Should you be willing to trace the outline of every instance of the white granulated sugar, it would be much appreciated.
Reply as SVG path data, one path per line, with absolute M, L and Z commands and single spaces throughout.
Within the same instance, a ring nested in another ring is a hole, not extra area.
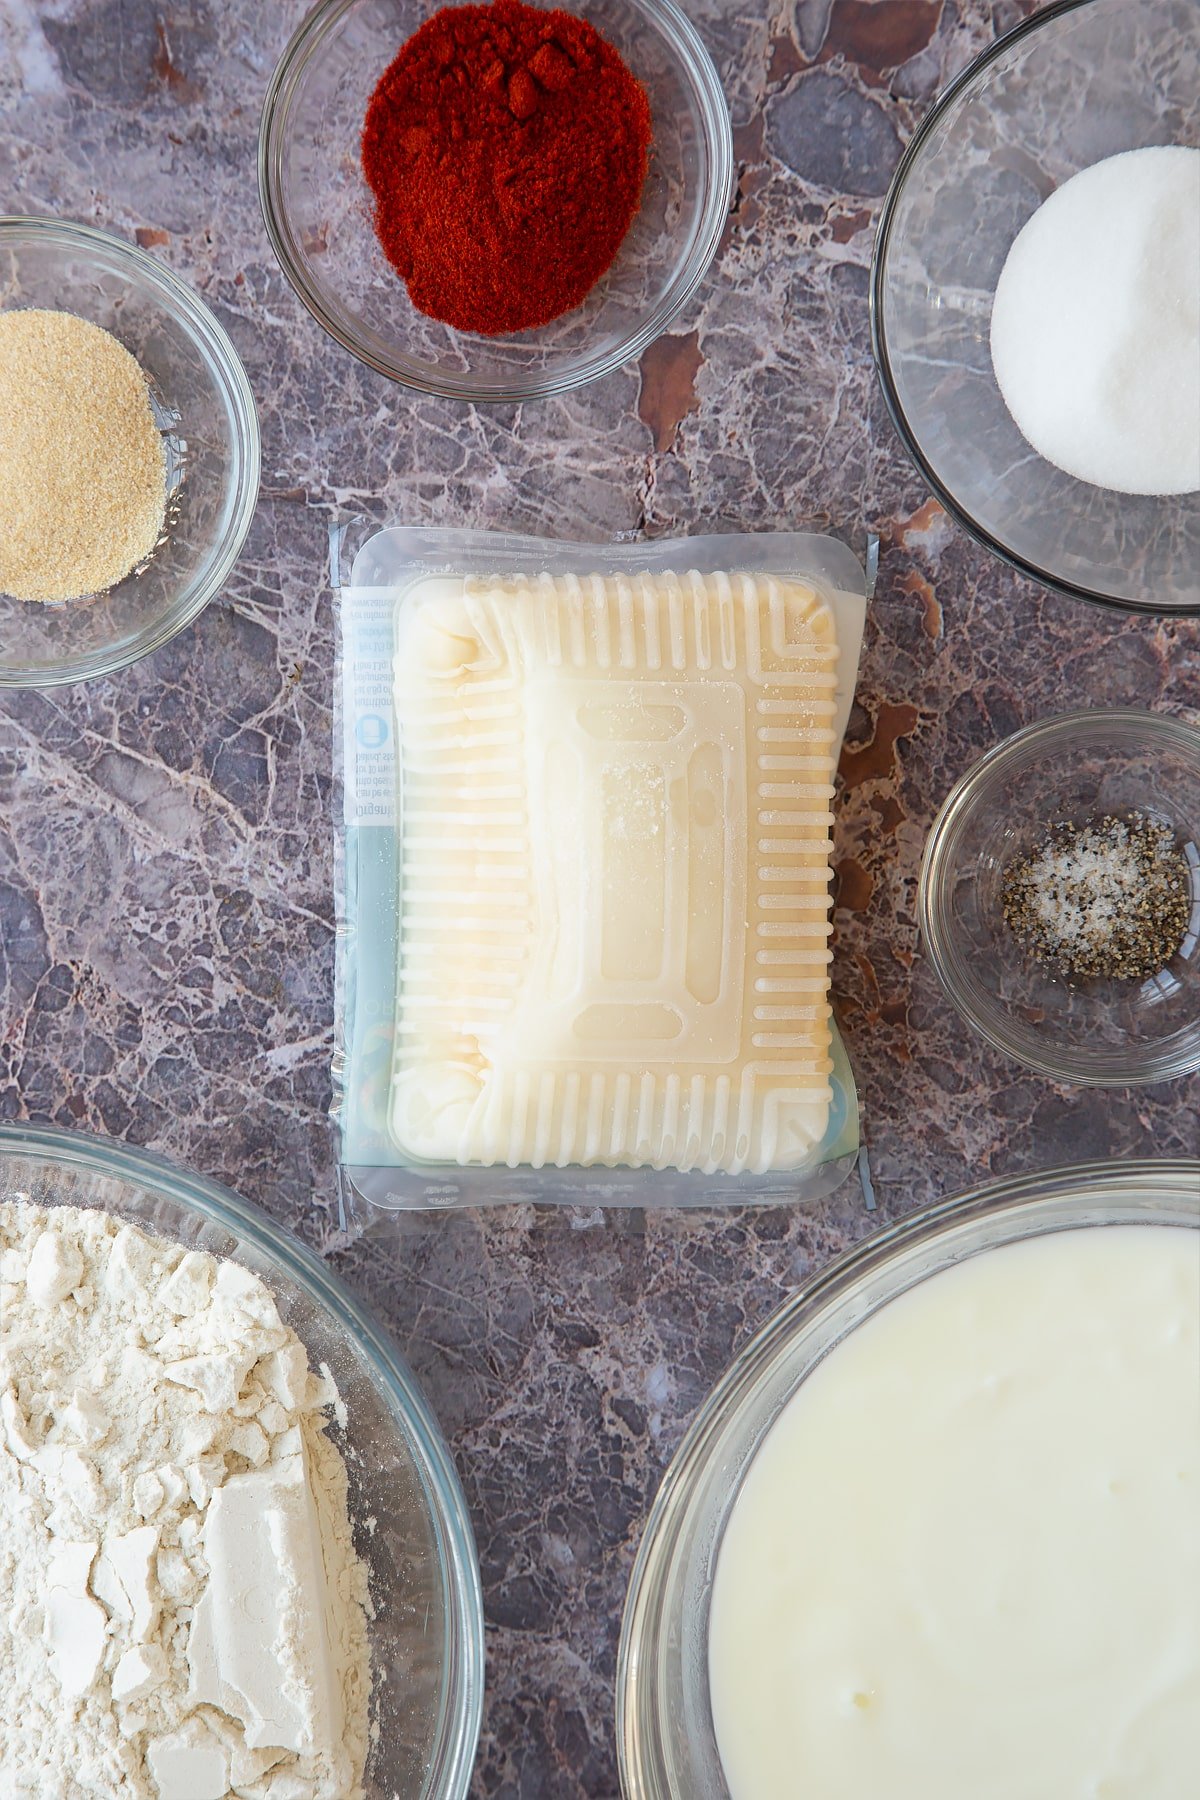
M 1113 156 L 1082 170 L 1056 190 L 1027 222 L 1013 244 L 997 285 L 990 328 L 993 368 L 1003 399 L 1025 439 L 1044 458 L 1082 481 L 1129 494 L 1168 495 L 1200 490 L 1200 149 L 1150 146 Z
M 360 1800 L 368 1739 L 367 1582 L 353 1547 L 345 1466 L 325 1434 L 325 1409 L 337 1400 L 330 1380 L 310 1374 L 306 1353 L 257 1277 L 238 1265 L 156 1240 L 100 1211 L 40 1207 L 20 1200 L 0 1204 L 0 1794 L 4 1800 Z

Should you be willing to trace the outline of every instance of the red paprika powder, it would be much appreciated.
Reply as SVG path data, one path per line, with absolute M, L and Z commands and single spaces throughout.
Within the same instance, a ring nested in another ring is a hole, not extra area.
M 652 123 L 646 93 L 614 48 L 587 22 L 562 10 L 545 11 L 517 0 L 492 0 L 492 4 L 444 7 L 429 18 L 401 49 L 378 83 L 367 110 L 362 142 L 362 168 L 376 200 L 375 227 L 383 248 L 420 311 L 462 330 L 494 335 L 540 326 L 577 306 L 612 262 L 637 211 L 648 162 Z

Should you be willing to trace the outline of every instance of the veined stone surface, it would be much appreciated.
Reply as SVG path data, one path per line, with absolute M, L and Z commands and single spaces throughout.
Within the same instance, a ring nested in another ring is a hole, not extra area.
M 0 699 L 0 1110 L 145 1143 L 230 1185 L 300 1231 L 378 1309 L 426 1386 L 453 1446 L 479 1536 L 489 1629 L 488 1699 L 475 1795 L 605 1800 L 617 1795 L 612 1680 L 624 1587 L 649 1501 L 688 1420 L 735 1350 L 802 1276 L 883 1221 L 989 1176 L 1097 1156 L 1197 1152 L 1200 1080 L 1133 1092 L 1068 1091 L 1035 1078 L 982 1046 L 943 998 L 917 947 L 914 900 L 923 835 L 949 786 L 983 750 L 1021 724 L 1083 702 L 1187 710 L 1200 705 L 1200 624 L 1113 615 L 1046 594 L 977 550 L 931 501 L 889 426 L 871 363 L 865 290 L 875 219 L 901 146 L 938 88 L 1030 6 L 1023 0 L 798 0 L 741 9 L 725 0 L 688 0 L 725 79 L 734 121 L 740 187 L 715 269 L 673 333 L 613 379 L 550 403 L 483 410 L 413 396 L 359 365 L 312 322 L 276 267 L 258 212 L 255 156 L 262 97 L 275 59 L 305 10 L 300 0 L 4 0 L 0 10 L 0 210 L 72 217 L 135 238 L 197 288 L 230 333 L 253 383 L 263 423 L 263 493 L 253 529 L 227 588 L 189 632 L 112 681 Z M 331 785 L 332 607 L 326 576 L 328 526 L 354 517 L 605 537 L 743 528 L 830 528 L 861 552 L 871 528 L 883 552 L 837 803 L 836 1009 L 859 1080 L 879 1210 L 869 1213 L 856 1178 L 818 1207 L 707 1214 L 596 1214 L 533 1208 L 401 1219 L 351 1243 L 339 1234 L 329 1106 L 333 960 Z

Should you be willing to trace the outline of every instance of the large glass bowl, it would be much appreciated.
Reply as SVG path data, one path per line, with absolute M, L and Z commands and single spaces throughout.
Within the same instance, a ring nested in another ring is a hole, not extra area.
M 712 1582 L 724 1530 L 746 1470 L 763 1440 L 800 1384 L 838 1342 L 888 1301 L 935 1273 L 983 1251 L 1050 1231 L 1133 1223 L 1200 1227 L 1200 1160 L 1092 1164 L 1018 1177 L 944 1201 L 878 1233 L 807 1281 L 747 1344 L 698 1414 L 666 1474 L 648 1521 L 630 1583 L 617 1664 L 617 1734 L 622 1787 L 626 1800 L 729 1800 L 713 1729 L 708 1681 L 708 1624 Z M 797 1770 L 797 1793 L 804 1792 L 803 1772 Z
M 113 333 L 135 357 L 150 380 L 151 400 L 164 441 L 169 482 L 165 536 L 144 566 L 95 599 L 46 604 L 0 595 L 0 687 L 55 685 L 113 673 L 158 648 L 192 621 L 224 585 L 253 518 L 259 490 L 260 440 L 253 394 L 232 343 L 205 306 L 169 269 L 142 250 L 90 227 L 37 217 L 0 217 L 0 306 L 71 311 Z
M 368 1764 L 367 1800 L 461 1800 L 467 1795 L 480 1725 L 483 1688 L 483 1617 L 476 1549 L 461 1487 L 433 1414 L 387 1336 L 324 1265 L 294 1238 L 227 1190 L 155 1157 L 102 1138 L 33 1126 L 0 1124 L 0 1202 L 26 1197 L 39 1204 L 101 1208 L 153 1234 L 245 1264 L 270 1286 L 283 1317 L 307 1347 L 313 1366 L 327 1362 L 347 1407 L 347 1428 L 331 1432 L 348 1463 L 353 1517 L 377 1523 L 355 1533 L 356 1547 L 368 1566 L 376 1616 L 369 1627 L 378 1740 Z
M 378 244 L 372 222 L 373 202 L 360 165 L 360 138 L 371 92 L 396 52 L 437 7 L 437 0 L 322 0 L 296 32 L 275 70 L 264 106 L 259 157 L 260 191 L 267 230 L 285 273 L 314 318 L 337 340 L 376 371 L 424 392 L 474 401 L 512 401 L 564 392 L 629 363 L 664 329 L 693 295 L 714 256 L 732 195 L 734 173 L 730 122 L 718 75 L 697 33 L 672 0 L 581 0 L 571 9 L 590 21 L 619 51 L 649 94 L 655 138 L 641 208 L 610 270 L 578 309 L 541 328 L 498 338 L 462 333 L 418 313 Z
M 1151 612 L 1200 611 L 1200 494 L 1158 498 L 1116 494 L 1076 480 L 1044 461 L 1027 445 L 1006 409 L 991 368 L 990 327 L 993 293 L 1014 237 L 1049 194 L 1081 169 L 1121 151 L 1152 145 L 1200 145 L 1200 45 L 1195 0 L 1059 0 L 1034 14 L 986 50 L 940 97 L 907 147 L 882 210 L 870 283 L 873 341 L 885 398 L 906 447 L 939 500 L 975 538 L 1029 576 L 1073 596 Z
M 1050 1079 L 1084 1085 L 1131 1085 L 1173 1079 L 1200 1067 L 1200 730 L 1180 718 L 1131 710 L 1096 709 L 1052 717 L 1017 732 L 984 755 L 953 788 L 934 822 L 925 846 L 917 901 L 923 945 L 947 994 L 969 1023 L 993 1046 Z M 1072 988 L 1024 955 L 1002 916 L 1002 878 L 1009 863 L 1036 847 L 1051 826 L 1103 814 L 1147 813 L 1172 829 L 1189 865 L 1191 920 L 1178 950 L 1163 970 L 1142 982 L 1094 980 Z

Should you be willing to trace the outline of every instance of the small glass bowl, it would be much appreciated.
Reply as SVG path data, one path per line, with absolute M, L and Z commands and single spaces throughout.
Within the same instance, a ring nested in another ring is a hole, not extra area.
M 249 383 L 231 342 L 205 306 L 167 267 L 136 247 L 91 227 L 44 218 L 0 216 L 0 306 L 73 312 L 113 333 L 134 356 L 149 379 L 151 400 L 167 453 L 168 509 L 163 539 L 145 563 L 106 593 L 82 600 L 44 604 L 0 594 L 0 687 L 52 686 L 110 674 L 154 651 L 194 620 L 225 583 L 245 538 L 257 503 L 260 461 L 259 424 Z
M 1021 730 L 983 756 L 949 794 L 930 830 L 921 871 L 918 908 L 924 947 L 945 991 L 965 1018 L 989 1043 L 1035 1071 L 1061 1082 L 1094 1086 L 1146 1084 L 1178 1077 L 1200 1068 L 1200 731 L 1181 719 L 1131 710 L 1091 710 L 1057 716 Z M 1022 952 L 1002 915 L 1001 884 L 1007 866 L 1038 843 L 1053 824 L 1106 813 L 1145 812 L 1172 828 L 1189 863 L 1192 903 L 1190 925 L 1179 950 L 1161 973 L 1140 983 L 1096 980 L 1074 987 L 1054 978 Z
M 690 1426 L 663 1480 L 647 1521 L 630 1582 L 616 1669 L 617 1739 L 622 1792 L 626 1800 L 729 1800 L 713 1726 L 708 1675 L 708 1635 L 712 1582 L 726 1526 L 744 1476 L 763 1440 L 803 1381 L 840 1341 L 888 1302 L 926 1278 L 982 1252 L 1052 1231 L 1125 1225 L 1200 1227 L 1200 1161 L 1177 1159 L 1082 1165 L 1016 1177 L 937 1203 L 870 1237 L 805 1281 L 743 1347 Z M 803 1770 L 796 1770 L 795 1793 L 809 1793 Z
M 305 1345 L 313 1367 L 327 1362 L 347 1409 L 347 1427 L 330 1431 L 348 1465 L 353 1518 L 373 1520 L 371 1529 L 355 1532 L 356 1548 L 368 1566 L 375 1616 L 368 1625 L 373 1677 L 372 1714 L 379 1731 L 365 1777 L 366 1800 L 466 1800 L 477 1743 L 483 1698 L 483 1612 L 476 1548 L 461 1486 L 433 1413 L 385 1333 L 324 1264 L 289 1233 L 215 1183 L 178 1170 L 164 1160 L 104 1138 L 39 1126 L 0 1123 L 0 1200 L 103 1209 L 163 1238 L 240 1262 L 254 1271 L 270 1287 L 283 1317 Z
M 267 93 L 260 136 L 259 183 L 266 228 L 284 272 L 311 313 L 334 338 L 374 370 L 424 392 L 476 402 L 516 401 L 562 393 L 622 367 L 661 334 L 698 288 L 714 256 L 732 196 L 734 173 L 731 125 L 718 75 L 695 29 L 671 0 L 581 0 L 571 9 L 593 23 L 621 54 L 649 94 L 655 138 L 641 207 L 612 267 L 577 309 L 539 329 L 498 337 L 460 333 L 415 310 L 405 285 L 383 255 L 373 227 L 373 201 L 361 170 L 359 147 L 369 98 L 389 62 L 434 9 L 433 0 L 323 0 L 300 26 L 280 59 Z
M 1156 613 L 1200 611 L 1200 493 L 1158 498 L 1120 494 L 1078 481 L 1045 461 L 1027 444 L 1007 411 L 991 367 L 990 322 L 995 287 L 1015 236 L 1050 193 L 1083 168 L 1119 152 L 1154 144 L 1200 145 L 1200 49 L 1194 0 L 1056 0 L 988 47 L 939 97 L 905 150 L 885 203 L 876 237 L 870 292 L 873 344 L 886 403 L 906 448 L 937 498 L 971 535 L 1024 574 L 1073 597 Z

